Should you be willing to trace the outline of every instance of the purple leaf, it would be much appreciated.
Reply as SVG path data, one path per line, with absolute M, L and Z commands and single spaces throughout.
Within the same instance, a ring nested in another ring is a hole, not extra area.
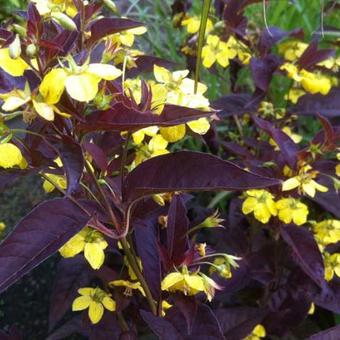
M 340 325 L 338 325 L 336 326 L 331 328 L 313 335 L 311 337 L 310 336 L 308 340 L 337 340 L 339 339 L 340 331 Z
M 272 178 L 265 177 L 248 172 L 231 162 L 223 160 L 215 156 L 198 152 L 182 151 L 153 158 L 144 162 L 127 175 L 123 189 L 123 197 L 126 202 L 131 202 L 143 196 L 160 193 L 178 191 L 205 191 L 228 190 L 244 190 L 252 188 L 261 188 L 280 184 L 280 180 Z
M 261 59 L 257 58 L 251 58 L 250 65 L 251 70 L 253 79 L 256 87 L 264 92 L 267 92 L 274 73 L 277 69 L 280 64 L 278 57 L 271 55 L 267 55 Z
M 317 94 L 313 95 L 311 94 L 307 94 L 301 97 L 296 105 L 290 108 L 289 112 L 293 114 L 304 115 L 315 115 L 320 114 L 330 118 L 336 117 L 340 117 L 340 103 L 339 88 L 333 88 L 327 95 Z
M 253 329 L 256 325 L 261 323 L 265 316 L 266 311 L 253 307 L 237 307 L 233 308 L 223 308 L 216 310 L 216 315 L 220 323 L 223 333 L 228 340 L 236 340 L 244 338 L 251 333 Z
M 61 320 L 64 315 L 71 306 L 72 302 L 77 297 L 77 290 L 81 287 L 87 286 L 90 279 L 90 272 L 89 267 L 81 256 L 69 259 L 63 259 L 59 262 L 55 281 L 51 299 L 49 315 L 49 329 L 53 329 L 57 323 Z
M 298 61 L 299 66 L 304 69 L 309 69 L 311 68 L 317 64 L 331 57 L 335 56 L 335 50 L 331 49 L 319 49 L 318 51 L 318 42 L 317 40 L 313 40 L 308 47 L 300 57 Z
M 144 276 L 150 288 L 152 294 L 155 300 L 158 301 L 160 295 L 161 275 L 161 270 L 160 257 L 158 249 L 158 237 L 157 218 L 146 218 L 142 220 L 135 220 L 133 224 L 134 228 L 136 246 L 137 248 L 137 252 L 142 261 L 143 271 Z
M 167 226 L 167 242 L 168 252 L 170 257 L 176 265 L 181 264 L 184 258 L 186 251 L 188 247 L 188 239 L 187 234 L 189 223 L 187 216 L 187 211 L 185 203 L 180 195 L 175 195 L 172 199 L 169 209 L 168 213 Z
M 208 117 L 211 113 L 195 109 L 173 105 L 166 105 L 161 115 L 157 115 L 150 111 L 142 112 L 132 108 L 130 108 L 121 103 L 116 103 L 111 109 L 94 113 L 89 116 L 86 123 L 79 124 L 80 129 L 88 132 L 91 131 L 101 130 L 114 131 L 122 131 L 135 130 L 154 125 L 163 126 L 170 126 L 180 124 L 203 117 Z
M 226 96 L 222 97 L 215 101 L 212 106 L 214 109 L 219 110 L 218 115 L 227 117 L 234 115 L 243 115 L 244 113 L 255 112 L 257 111 L 257 107 L 256 102 L 252 101 L 252 97 L 248 94 L 233 94 Z
M 72 138 L 65 135 L 60 139 L 56 139 L 50 142 L 57 150 L 63 163 L 63 167 L 65 171 L 67 179 L 67 194 L 72 194 L 77 190 L 82 173 L 83 175 L 84 161 L 82 150 L 79 144 L 75 142 Z
M 162 340 L 183 340 L 185 339 L 170 322 L 163 318 L 155 316 L 151 313 L 143 310 L 142 309 L 140 313 L 143 319 L 154 333 Z
M 19 222 L 13 232 L 4 240 L 0 246 L 0 291 L 3 291 L 54 253 L 68 240 L 76 233 L 87 224 L 91 217 L 71 201 L 67 199 L 53 199 L 42 203 L 34 209 Z M 87 201 L 79 201 L 87 210 L 91 214 L 96 210 L 94 205 Z
M 91 44 L 109 35 L 127 30 L 138 27 L 143 26 L 143 24 L 134 20 L 118 18 L 102 18 L 97 20 L 91 25 L 90 29 L 91 33 L 91 38 L 88 40 Z
M 274 140 L 278 145 L 285 159 L 292 169 L 295 167 L 297 160 L 297 155 L 299 151 L 298 147 L 290 137 L 285 133 L 279 129 L 275 128 L 271 123 L 253 115 L 253 119 L 257 126 L 269 134 Z
M 325 286 L 324 273 L 324 266 L 322 257 L 315 240 L 312 234 L 308 230 L 304 228 L 291 225 L 281 227 L 281 235 L 285 241 L 289 244 L 292 249 L 294 258 L 304 272 L 318 285 L 322 288 Z
M 103 150 L 97 145 L 93 143 L 88 142 L 84 142 L 83 145 L 84 149 L 90 154 L 93 159 L 95 163 L 102 171 L 106 171 L 106 170 L 108 166 L 107 158 Z

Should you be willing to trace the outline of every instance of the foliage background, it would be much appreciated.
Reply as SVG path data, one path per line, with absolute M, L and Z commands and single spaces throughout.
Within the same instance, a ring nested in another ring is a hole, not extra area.
M 52 288 L 56 258 L 54 257 L 40 266 L 18 283 L 1 295 L 0 302 L 0 329 L 6 330 L 14 323 L 24 330 L 25 338 L 30 339 L 46 339 L 48 322 L 49 296 Z M 253 24 L 260 28 L 266 26 L 277 26 L 285 30 L 289 30 L 302 27 L 307 35 L 307 40 L 314 34 L 321 34 L 321 26 L 323 22 L 326 37 L 331 28 L 340 29 L 340 11 L 332 11 L 333 6 L 339 2 L 334 0 L 270 0 L 265 12 L 261 3 L 249 6 L 247 13 Z M 184 39 L 184 32 L 173 27 L 171 15 L 171 6 L 174 0 L 122 0 L 116 2 L 124 16 L 144 22 L 148 26 L 148 31 L 141 41 L 144 49 L 155 55 L 178 63 L 178 69 L 186 68 L 185 59 L 179 51 Z M 22 180 L 10 189 L 0 195 L 0 220 L 6 223 L 8 229 L 1 237 L 5 236 L 22 216 L 29 212 L 44 196 L 40 184 L 35 176 Z M 222 79 L 203 70 L 202 79 L 208 86 L 208 97 L 212 100 L 226 93 L 226 89 Z M 14 11 L 24 7 L 28 1 L 22 0 L 0 0 L 0 22 L 12 16 Z M 321 328 L 327 328 L 333 318 L 340 324 L 340 318 L 329 312 L 323 311 L 323 313 L 315 315 Z M 210 207 L 226 207 L 227 196 L 223 193 L 211 198 Z M 193 0 L 194 11 L 199 15 L 202 1 L 198 0 Z M 190 149 L 196 149 L 200 150 L 203 146 L 199 142 L 191 141 Z M 77 336 L 73 339 L 83 339 Z M 247 82 L 247 78 L 243 81 Z

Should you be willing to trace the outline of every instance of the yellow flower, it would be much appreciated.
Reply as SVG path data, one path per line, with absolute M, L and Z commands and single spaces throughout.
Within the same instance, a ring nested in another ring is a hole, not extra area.
M 298 59 L 303 53 L 308 46 L 308 44 L 298 41 L 293 40 L 295 41 L 288 41 L 280 44 L 278 49 L 280 54 L 283 54 L 284 58 L 289 61 L 294 61 Z
M 177 142 L 178 141 L 185 137 L 186 132 L 186 128 L 185 124 L 181 124 L 179 125 L 167 127 L 160 127 L 160 133 L 164 138 L 166 140 L 171 143 Z
M 340 164 L 337 164 L 335 168 L 336 175 L 340 177 Z
M 315 304 L 313 303 L 311 303 L 308 313 L 309 315 L 313 315 L 315 311 Z
M 5 168 L 12 168 L 16 166 L 18 166 L 21 168 L 25 168 L 27 165 L 26 161 L 23 156 L 20 149 L 15 145 L 11 143 L 2 143 L 4 144 L 0 144 L 0 167 Z
M 182 272 L 173 272 L 167 275 L 163 280 L 161 284 L 161 288 L 163 291 L 167 291 L 171 292 L 180 291 L 189 296 L 198 294 L 200 292 L 205 292 L 210 302 L 213 297 L 215 289 L 221 289 L 214 281 L 203 274 L 197 272 L 193 273 L 189 272 L 186 266 L 182 267 Z
M 253 329 L 252 333 L 242 340 L 260 340 L 260 339 L 265 337 L 266 336 L 266 332 L 264 327 L 260 324 L 259 324 Z
M 297 144 L 301 142 L 302 138 L 302 136 L 298 134 L 293 133 L 290 127 L 285 127 L 282 129 L 282 133 L 283 132 L 290 137 L 293 141 L 293 142 Z M 280 149 L 276 142 L 271 138 L 269 141 L 270 144 L 273 145 L 275 150 L 280 150 Z
M 320 73 L 312 73 L 308 71 L 304 70 L 300 70 L 301 82 L 302 87 L 303 85 L 304 90 L 312 94 L 320 93 L 323 95 L 327 95 L 332 87 L 332 83 L 330 78 Z
M 166 315 L 166 311 L 172 307 L 174 305 L 172 305 L 165 300 L 162 300 L 162 316 L 164 317 Z
M 81 288 L 77 291 L 81 296 L 77 297 L 73 302 L 72 307 L 72 311 L 80 311 L 84 310 L 88 308 L 88 314 L 89 318 L 93 324 L 97 324 L 101 320 L 104 313 L 104 308 L 110 311 L 116 311 L 116 303 L 111 297 L 111 295 L 99 288 L 95 288 L 85 287 L 86 288 Z
M 132 291 L 134 290 L 138 290 L 144 297 L 145 295 L 145 294 L 144 290 L 141 285 L 140 282 L 132 282 L 124 280 L 114 280 L 116 281 L 112 281 L 108 284 L 111 286 L 118 287 L 126 287 L 126 289 L 124 293 L 124 295 L 128 296 L 132 296 Z
M 184 26 L 186 26 L 187 32 L 191 34 L 194 34 L 198 32 L 200 27 L 200 22 L 201 18 L 198 16 L 194 16 L 192 17 L 188 17 L 183 20 L 182 21 L 181 25 Z M 206 34 L 208 34 L 213 28 L 213 23 L 209 18 L 207 21 L 206 30 Z
M 313 171 L 309 165 L 304 165 L 299 171 L 299 175 L 292 177 L 282 183 L 282 191 L 289 191 L 298 188 L 299 193 L 305 193 L 311 197 L 315 197 L 316 191 L 327 192 L 328 188 L 318 183 L 314 180 L 318 173 L 317 171 Z
M 0 222 L 0 232 L 3 232 L 5 230 L 6 226 L 7 225 L 3 222 Z
M 58 250 L 63 257 L 68 258 L 73 257 L 82 252 L 83 252 L 86 259 L 90 265 L 94 269 L 99 269 L 103 265 L 105 258 L 105 254 L 103 250 L 107 248 L 108 244 L 101 233 L 88 227 L 86 227 L 74 236 L 63 246 Z
M 209 268 L 209 273 L 211 274 L 217 271 L 222 278 L 228 279 L 232 277 L 231 268 L 231 263 L 228 261 L 223 257 L 218 257 L 216 258 L 215 258 L 213 263 L 214 265 Z M 236 262 L 233 264 L 237 267 L 238 266 Z
M 287 72 L 288 77 L 296 81 L 296 82 L 300 82 L 301 81 L 301 77 L 299 73 L 299 70 L 297 66 L 291 63 L 283 63 L 285 64 L 281 65 L 280 69 Z
M 301 89 L 294 87 L 292 87 L 289 91 L 287 95 L 285 95 L 285 99 L 290 101 L 294 104 L 296 104 L 298 102 L 299 98 L 305 95 L 305 91 Z
M 277 216 L 277 209 L 274 201 L 274 197 L 271 193 L 267 191 L 262 189 L 258 190 L 250 190 L 246 191 L 247 198 L 243 203 L 242 207 L 242 211 L 245 215 L 249 214 L 253 212 L 255 218 L 259 221 L 264 224 L 268 222 L 271 216 Z
M 45 16 L 50 14 L 53 12 L 66 12 L 67 16 L 73 17 L 78 13 L 77 8 L 74 3 L 73 0 L 30 0 L 35 4 L 40 15 Z
M 13 59 L 12 59 L 10 55 L 9 48 L 4 48 L 0 49 L 0 66 L 4 71 L 12 76 L 17 77 L 21 76 L 23 75 L 25 70 L 29 68 L 29 65 L 20 57 Z
M 340 279 L 340 253 L 329 254 L 328 252 L 324 252 L 323 255 L 324 259 L 325 273 L 325 280 L 329 281 L 333 279 L 335 273 Z
M 132 47 L 134 43 L 135 37 L 135 35 L 142 35 L 147 31 L 146 27 L 142 26 L 120 32 L 112 35 L 109 39 L 111 40 L 111 43 L 117 46 L 124 45 L 128 47 Z
M 290 197 L 288 198 L 283 198 L 276 202 L 276 207 L 278 211 L 278 218 L 286 224 L 293 222 L 299 226 L 305 224 L 307 220 L 308 213 L 309 213 L 307 205 L 303 204 L 298 200 Z
M 340 241 L 340 220 L 328 219 L 317 223 L 313 226 L 313 230 L 317 239 L 320 243 L 325 246 L 329 244 L 336 243 Z
M 47 104 L 55 104 L 59 102 L 60 98 L 63 93 L 65 88 L 67 92 L 72 98 L 81 102 L 87 102 L 94 99 L 98 92 L 99 83 L 102 79 L 107 80 L 113 80 L 121 76 L 121 71 L 112 65 L 96 63 L 79 66 L 69 57 L 69 68 L 56 68 L 50 71 L 44 78 L 39 88 L 40 92 L 44 98 Z
M 32 96 L 28 83 L 26 83 L 24 90 L 15 89 L 8 93 L 0 94 L 0 98 L 4 100 L 4 105 L 3 103 L 2 109 L 7 112 L 16 110 L 22 106 L 31 102 L 32 102 L 32 106 L 36 113 L 41 117 L 49 121 L 53 121 L 56 113 L 64 117 L 70 117 L 70 115 L 62 112 L 54 105 L 50 105 L 44 102 L 42 96 Z M 25 112 L 30 109 L 25 109 L 24 114 L 24 121 L 25 119 Z M 34 118 L 35 114 L 29 116 Z
M 231 37 L 227 42 L 221 41 L 217 35 L 209 35 L 207 39 L 206 45 L 202 48 L 203 67 L 209 68 L 216 62 L 225 68 L 229 65 L 229 60 L 234 58 L 237 56 L 237 52 L 232 45 L 235 41 L 235 39 Z

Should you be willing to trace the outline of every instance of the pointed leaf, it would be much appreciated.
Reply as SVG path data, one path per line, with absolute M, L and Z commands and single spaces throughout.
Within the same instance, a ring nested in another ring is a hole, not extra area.
M 208 117 L 211 113 L 195 109 L 173 105 L 165 105 L 163 112 L 159 115 L 150 111 L 142 112 L 132 108 L 129 108 L 121 103 L 116 103 L 113 107 L 106 111 L 101 111 L 90 115 L 86 123 L 79 124 L 80 129 L 87 132 L 99 130 L 108 131 L 131 131 L 155 125 L 160 126 L 171 126 L 180 124 L 203 117 Z
M 307 340 L 337 340 L 339 339 L 340 331 L 340 325 L 338 325 L 336 326 L 331 328 L 313 335 Z
M 170 257 L 176 265 L 181 264 L 184 258 L 186 251 L 188 247 L 188 240 L 187 233 L 189 225 L 189 221 L 187 217 L 187 211 L 185 203 L 180 195 L 175 195 L 172 199 L 169 209 L 168 213 L 167 226 L 167 242 L 168 252 Z
M 315 283 L 321 287 L 321 288 L 325 286 L 324 273 L 324 266 L 322 257 L 316 242 L 312 234 L 308 230 L 304 228 L 292 225 L 288 225 L 281 228 L 281 235 L 285 241 L 289 244 L 293 251 L 294 258 L 301 268 Z
M 198 152 L 184 151 L 179 152 L 156 157 L 146 161 L 129 173 L 126 178 L 123 189 L 123 197 L 126 202 L 131 202 L 143 196 L 160 193 L 178 191 L 190 191 L 245 190 L 252 188 L 258 188 L 267 187 L 280 184 L 280 180 L 261 176 L 244 170 L 232 162 L 225 161 L 215 156 Z
M 69 239 L 82 228 L 86 225 L 91 217 L 71 201 L 67 199 L 53 199 L 42 203 L 35 208 L 19 222 L 14 230 L 0 245 L 0 292 L 3 291 L 54 253 Z M 96 211 L 96 207 L 88 201 L 80 201 L 91 215 Z
M 127 30 L 138 27 L 143 26 L 143 24 L 139 22 L 133 20 L 120 18 L 102 18 L 95 21 L 91 26 L 90 30 L 91 32 L 91 36 L 89 40 L 91 44 L 109 35 Z
M 67 310 L 71 308 L 72 302 L 76 297 L 78 289 L 88 285 L 91 276 L 89 267 L 82 256 L 78 256 L 70 259 L 62 259 L 58 264 L 56 277 L 52 294 L 49 313 L 49 328 L 53 329 L 62 318 L 67 311 Z

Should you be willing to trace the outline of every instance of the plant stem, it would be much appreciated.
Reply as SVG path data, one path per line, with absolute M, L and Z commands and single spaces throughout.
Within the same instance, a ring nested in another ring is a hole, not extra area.
M 94 173 L 88 161 L 86 159 L 85 161 L 85 167 L 87 171 L 90 175 L 91 176 L 96 187 L 104 202 L 106 209 L 107 209 L 110 216 L 111 220 L 113 224 L 117 230 L 118 232 L 120 229 L 120 227 L 118 222 L 114 214 L 111 206 L 110 203 L 107 198 Z
M 129 263 L 134 273 L 135 274 L 144 290 L 145 294 L 151 310 L 154 315 L 157 315 L 157 307 L 150 290 L 148 285 L 144 278 L 137 261 L 131 250 L 132 248 L 132 244 L 129 244 L 125 237 L 120 240 L 124 251 L 127 257 Z
M 122 313 L 123 312 L 118 312 L 116 313 L 117 315 L 117 319 L 120 326 L 123 332 L 128 332 L 129 330 L 128 324 L 127 323 Z

